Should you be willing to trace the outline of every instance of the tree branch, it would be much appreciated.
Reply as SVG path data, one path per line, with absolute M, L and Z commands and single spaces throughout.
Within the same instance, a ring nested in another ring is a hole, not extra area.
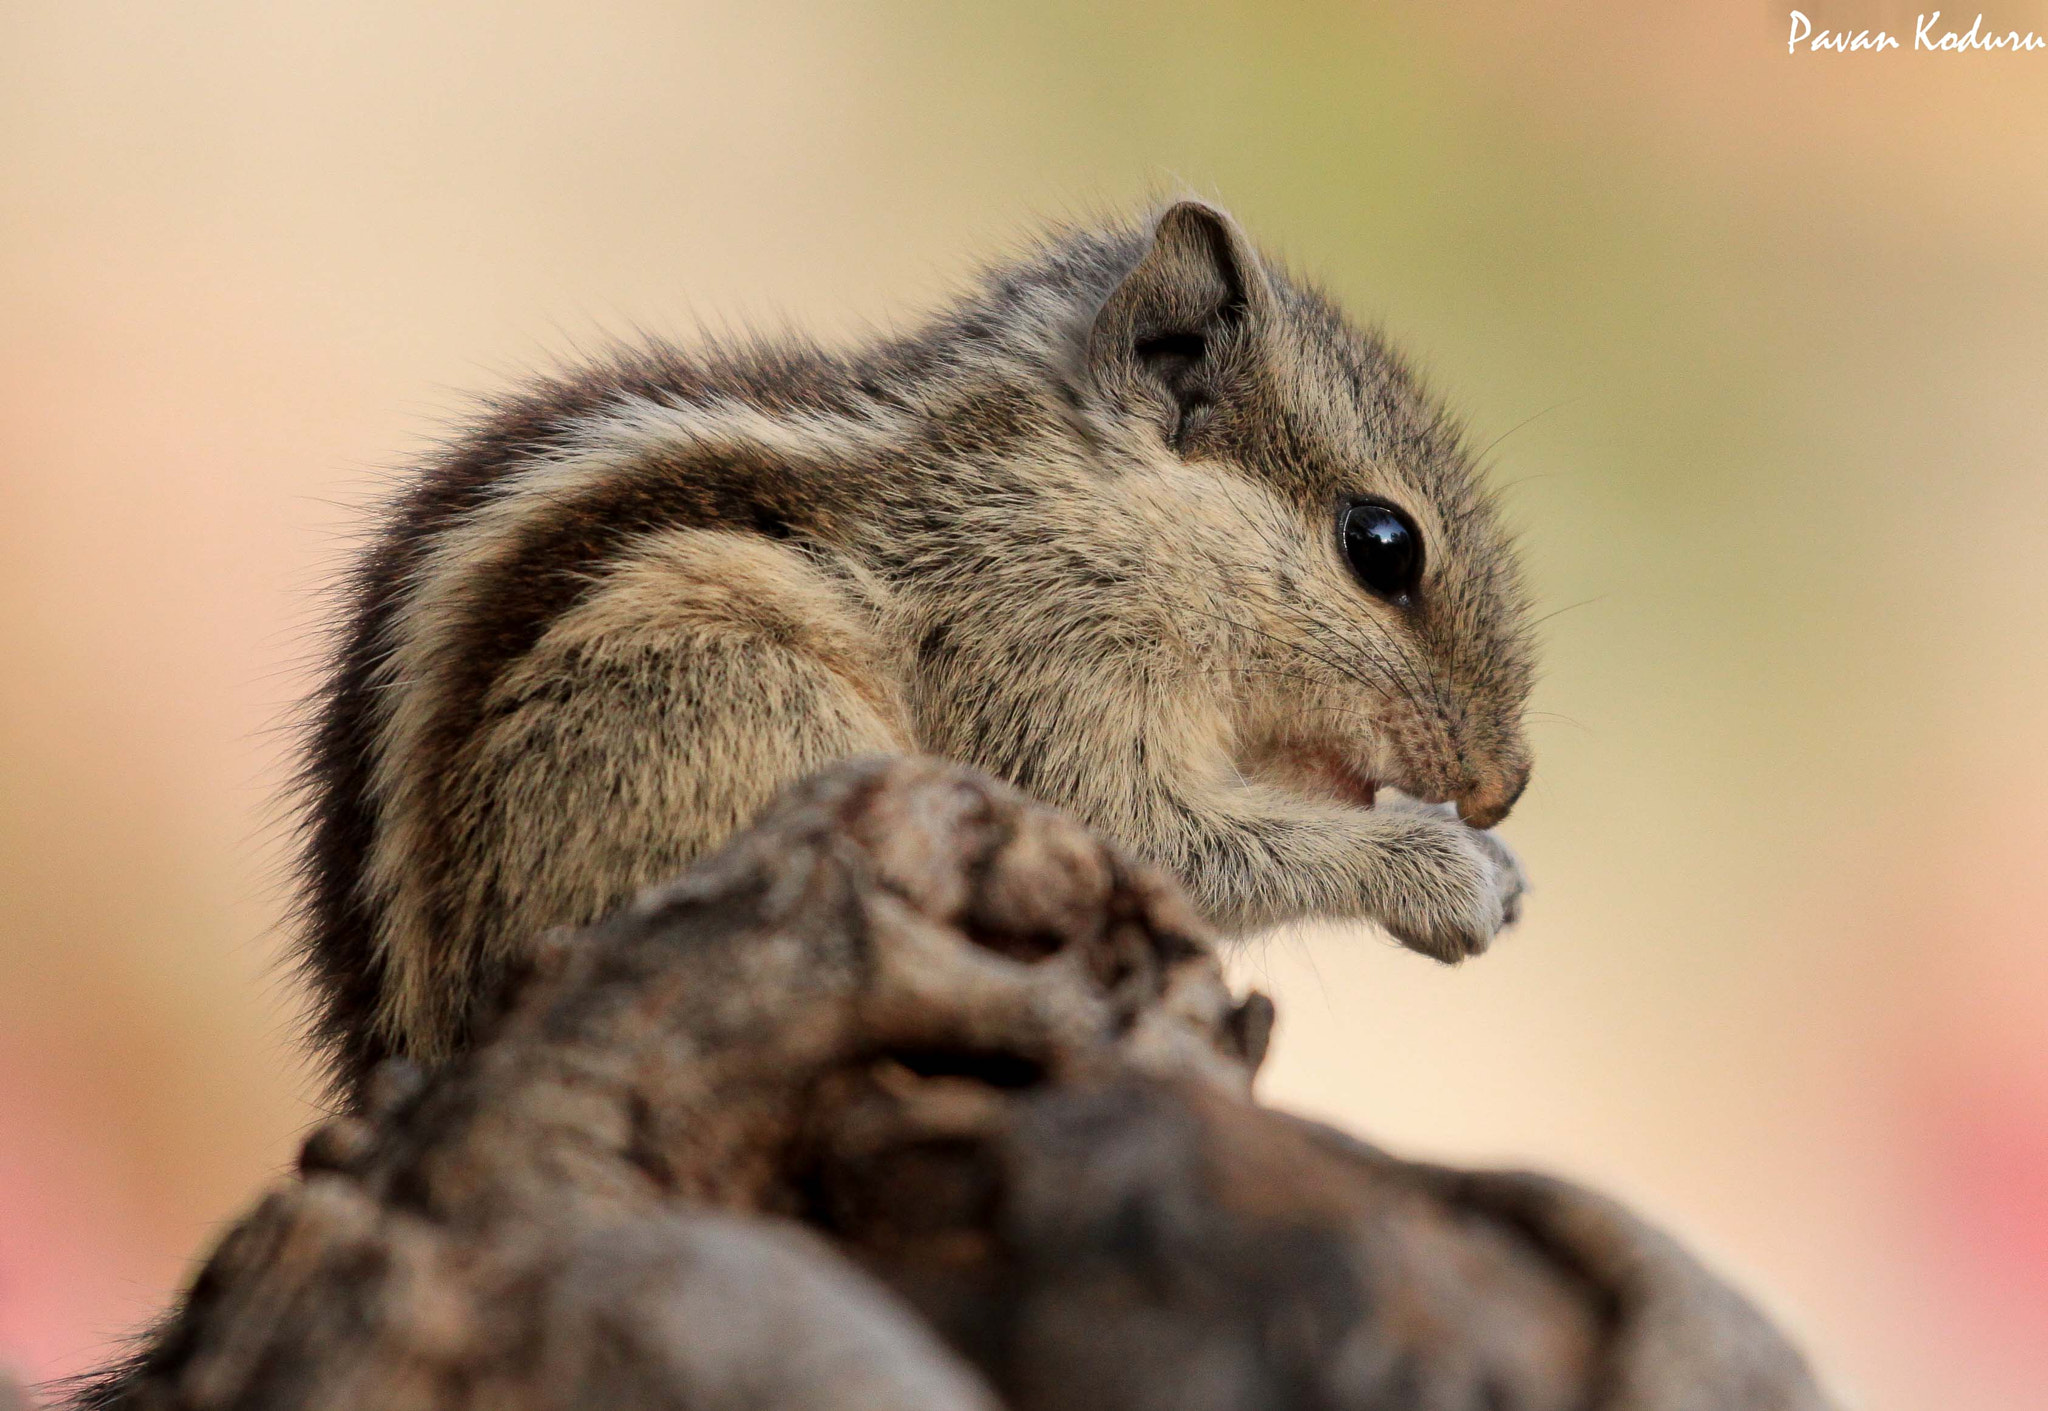
M 724 852 L 595 929 L 554 938 L 479 1049 L 431 1078 L 387 1064 L 365 1113 L 332 1121 L 306 1140 L 300 1176 L 269 1195 L 215 1250 L 182 1305 L 126 1375 L 84 1394 L 84 1406 L 263 1410 L 637 1407 L 703 1411 L 1171 1408 L 1817 1408 L 1826 1405 L 1797 1353 L 1741 1298 L 1611 1202 L 1551 1179 L 1410 1164 L 1256 1103 L 1249 1092 L 1272 1019 L 1264 998 L 1232 999 L 1202 927 L 1164 878 L 1117 855 L 1070 821 L 970 772 L 927 761 L 849 765 L 802 786 Z

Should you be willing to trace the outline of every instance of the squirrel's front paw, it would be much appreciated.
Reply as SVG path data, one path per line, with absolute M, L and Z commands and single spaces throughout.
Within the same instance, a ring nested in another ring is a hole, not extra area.
M 1493 832 L 1476 830 L 1459 822 L 1451 811 L 1432 806 L 1415 809 L 1412 833 L 1400 842 L 1417 871 L 1405 884 L 1393 887 L 1378 921 L 1405 946 L 1451 964 L 1487 949 L 1497 932 L 1517 922 L 1527 878 L 1513 852 Z

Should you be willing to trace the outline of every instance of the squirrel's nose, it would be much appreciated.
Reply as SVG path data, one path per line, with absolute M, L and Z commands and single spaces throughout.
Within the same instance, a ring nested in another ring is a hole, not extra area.
M 1491 828 L 1507 816 L 1525 789 L 1530 776 L 1531 766 L 1527 761 L 1518 761 L 1510 766 L 1492 769 L 1474 775 L 1456 799 L 1459 816 L 1467 825 L 1479 829 Z

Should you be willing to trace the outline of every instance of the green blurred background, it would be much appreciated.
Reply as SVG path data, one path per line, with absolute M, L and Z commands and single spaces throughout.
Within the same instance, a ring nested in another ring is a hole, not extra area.
M 1300 930 L 1245 950 L 1239 972 L 1277 994 L 1283 1023 L 1264 1093 L 1417 1154 L 1542 1165 L 1604 1184 L 1669 1223 L 1760 1294 L 1870 1408 L 2048 1405 L 2048 706 L 2042 696 L 2048 505 L 2048 55 L 1786 55 L 1786 10 L 1750 5 L 850 5 L 203 3 L 159 7 L 73 1 L 0 10 L 0 1361 L 40 1378 L 84 1368 L 167 1298 L 197 1250 L 286 1163 L 315 1088 L 293 1045 L 296 991 L 277 967 L 283 710 L 304 689 L 320 584 L 352 544 L 359 505 L 476 390 L 616 333 L 799 323 L 836 334 L 906 321 L 1040 221 L 1190 188 L 1224 200 L 1261 239 L 1405 342 L 1489 444 L 1547 611 L 1536 783 L 1507 829 L 1537 880 L 1526 924 L 1480 963 L 1440 970 L 1360 928 Z M 1986 23 L 2048 28 L 2032 4 Z

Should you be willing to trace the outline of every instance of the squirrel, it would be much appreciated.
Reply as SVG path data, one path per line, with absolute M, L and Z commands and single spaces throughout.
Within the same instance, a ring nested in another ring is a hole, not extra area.
M 1517 914 L 1524 877 L 1492 829 L 1521 794 L 1531 767 L 1521 719 L 1532 676 L 1531 632 L 1513 549 L 1456 424 L 1378 335 L 1357 331 L 1326 296 L 1259 254 L 1227 212 L 1186 199 L 1123 222 L 1059 231 L 909 333 L 841 352 L 786 339 L 689 351 L 652 343 L 500 398 L 399 492 L 345 586 L 348 610 L 310 719 L 302 781 L 303 966 L 317 993 L 316 1034 L 352 1102 L 385 1057 L 436 1063 L 468 1046 L 496 990 L 550 927 L 589 922 L 715 847 L 792 781 L 851 755 L 922 752 L 971 764 L 1065 810 L 1175 877 L 1224 936 L 1304 917 L 1364 918 L 1444 962 L 1481 951 Z

